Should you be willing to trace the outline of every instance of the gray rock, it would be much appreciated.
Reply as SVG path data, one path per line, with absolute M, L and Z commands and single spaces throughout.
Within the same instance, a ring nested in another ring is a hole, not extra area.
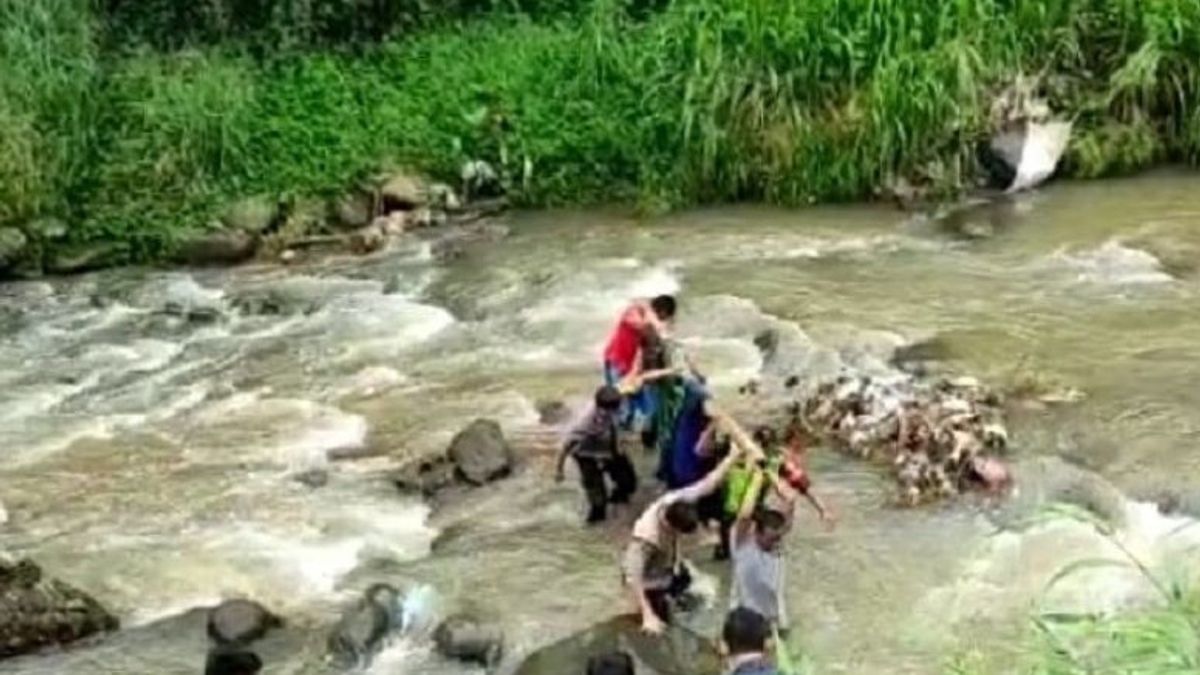
M 504 636 L 501 628 L 466 615 L 457 615 L 447 619 L 440 624 L 434 634 L 434 640 L 438 653 L 445 657 L 490 667 L 497 665 L 503 657 L 504 647 Z
M 48 647 L 64 645 L 95 634 L 117 629 L 118 621 L 90 596 L 58 580 L 45 578 L 40 568 L 30 560 L 13 561 L 0 557 L 0 658 L 29 653 Z
M 443 457 L 438 457 L 433 459 L 424 461 L 411 463 L 402 469 L 393 477 L 393 481 L 400 491 L 410 493 L 418 493 L 427 498 L 432 498 L 439 492 L 453 485 L 455 481 L 455 466 L 447 459 Z
M 235 265 L 253 258 L 258 248 L 258 238 L 251 233 L 241 230 L 220 230 L 197 234 L 182 243 L 177 254 L 180 261 L 193 266 L 222 266 Z
M 361 192 L 355 192 L 336 198 L 331 205 L 332 223 L 339 229 L 349 231 L 364 227 L 370 224 L 374 217 L 374 199 L 372 195 Z
M 12 227 L 2 227 L 0 231 L 0 274 L 16 266 L 25 254 L 26 248 L 29 242 L 25 234 L 19 229 Z
M 225 646 L 243 646 L 248 645 L 262 638 L 270 631 L 283 626 L 283 621 L 260 604 L 254 601 L 245 599 L 226 600 L 209 612 L 207 623 L 207 634 L 215 644 Z
M 111 243 L 99 242 L 89 243 L 55 248 L 47 257 L 46 264 L 46 270 L 55 274 L 76 274 L 106 268 L 121 262 L 121 250 Z
M 388 584 L 375 584 L 366 590 L 362 598 L 344 614 L 328 637 L 327 647 L 331 660 L 341 668 L 361 668 L 367 666 L 383 645 L 384 640 L 389 633 L 400 628 L 400 592 Z
M 380 188 L 380 192 L 383 202 L 384 211 L 401 210 L 411 210 L 423 205 L 425 201 L 425 190 L 423 181 L 416 177 L 408 174 L 398 173 L 388 177 Z
M 492 420 L 479 419 L 473 422 L 453 438 L 447 456 L 454 465 L 457 477 L 470 484 L 480 486 L 510 475 L 514 464 L 514 453 L 504 436 L 500 425 Z
M 721 659 L 714 643 L 684 628 L 673 626 L 661 637 L 647 636 L 641 632 L 639 623 L 628 616 L 621 616 L 606 621 L 560 641 L 542 648 L 527 657 L 516 671 L 515 675 L 559 675 L 579 672 L 591 656 L 621 651 L 633 657 L 638 675 L 717 675 L 722 672 Z
M 279 221 L 280 211 L 278 202 L 266 196 L 254 196 L 237 201 L 228 208 L 220 220 L 227 228 L 253 235 L 260 235 L 269 231 Z

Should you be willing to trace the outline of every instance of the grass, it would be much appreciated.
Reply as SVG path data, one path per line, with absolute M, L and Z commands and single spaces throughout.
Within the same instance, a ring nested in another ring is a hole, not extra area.
M 218 0 L 202 3 L 65 0 L 0 0 L 0 223 L 19 224 L 40 215 L 69 219 L 72 242 L 120 242 L 131 259 L 153 259 L 169 251 L 181 231 L 206 224 L 229 200 L 256 193 L 331 194 L 386 166 L 410 166 L 450 180 L 465 159 L 484 158 L 500 168 L 518 203 L 534 206 L 635 200 L 653 208 L 749 199 L 791 204 L 865 199 L 899 175 L 949 195 L 976 174 L 976 143 L 987 128 L 990 96 L 1019 73 L 1040 74 L 1045 95 L 1078 125 L 1066 168 L 1081 178 L 1130 172 L 1163 160 L 1200 161 L 1200 4 L 1193 0 L 950 0 L 933 4 L 897 0 L 528 0 L 425 3 L 414 0 Z
M 1048 512 L 1048 517 L 1069 516 L 1090 524 L 1120 552 L 1120 558 L 1079 560 L 1063 568 L 1050 579 L 1046 590 L 1084 570 L 1106 567 L 1134 569 L 1156 590 L 1158 602 L 1149 607 L 1123 615 L 1066 617 L 1040 614 L 1032 619 L 1026 644 L 1015 647 L 1010 654 L 971 652 L 957 656 L 946 668 L 947 675 L 996 675 L 1011 673 L 1031 675 L 1182 675 L 1200 672 L 1200 589 L 1194 585 L 1195 568 L 1176 577 L 1152 569 L 1124 546 L 1110 525 L 1079 508 L 1057 507 Z M 1190 521 L 1171 535 L 1197 524 Z

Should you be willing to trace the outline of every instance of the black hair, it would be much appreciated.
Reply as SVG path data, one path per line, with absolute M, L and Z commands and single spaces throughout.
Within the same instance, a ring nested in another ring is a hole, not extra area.
M 723 639 L 732 656 L 761 652 L 765 651 L 769 628 L 766 619 L 756 611 L 744 607 L 740 607 L 729 613 L 725 621 L 723 629 Z
M 674 297 L 670 295 L 660 295 L 652 299 L 651 304 L 652 309 L 661 320 L 667 320 L 671 319 L 675 316 L 677 309 L 677 303 Z
M 681 534 L 691 534 L 697 530 L 699 523 L 698 513 L 695 505 L 689 502 L 677 501 L 668 505 L 666 509 L 665 520 L 672 529 Z
M 753 440 L 765 450 L 769 449 L 778 444 L 778 438 L 775 430 L 767 426 L 759 426 L 753 433 Z
M 780 512 L 776 510 L 763 508 L 756 511 L 754 515 L 754 523 L 759 530 L 768 531 L 781 531 L 786 527 L 787 521 L 785 516 Z
M 621 394 L 617 388 L 608 385 L 598 388 L 593 399 L 596 407 L 603 410 L 614 411 L 620 407 L 622 400 Z
M 635 675 L 634 662 L 631 656 L 624 652 L 617 651 L 591 657 L 587 666 L 587 675 Z
M 213 650 L 208 656 L 205 668 L 205 675 L 255 675 L 261 672 L 263 665 L 261 660 L 255 653 L 248 651 L 231 651 Z

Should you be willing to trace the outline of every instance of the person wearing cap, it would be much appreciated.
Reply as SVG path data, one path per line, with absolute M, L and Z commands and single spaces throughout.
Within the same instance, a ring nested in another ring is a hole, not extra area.
M 631 461 L 621 450 L 619 444 L 619 416 L 622 403 L 622 393 L 617 387 L 605 385 L 596 390 L 592 407 L 585 417 L 571 429 L 557 457 L 555 479 L 561 483 L 565 478 L 564 465 L 568 456 L 573 457 L 577 464 L 583 489 L 586 493 L 589 506 L 586 522 L 592 525 L 606 520 L 608 504 L 626 504 L 637 489 L 637 475 Z M 613 482 L 613 491 L 609 492 L 606 477 Z

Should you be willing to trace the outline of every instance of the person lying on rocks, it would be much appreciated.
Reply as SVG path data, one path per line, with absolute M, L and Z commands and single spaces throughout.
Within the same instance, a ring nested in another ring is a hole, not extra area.
M 650 330 L 661 339 L 669 336 L 669 324 L 675 317 L 677 306 L 675 298 L 669 295 L 660 295 L 650 300 L 640 299 L 633 302 L 624 310 L 608 340 L 603 357 L 604 382 L 610 386 L 617 386 L 624 379 L 637 373 L 641 362 L 641 350 L 645 334 Z M 631 430 L 638 414 L 647 421 L 653 413 L 653 389 L 641 388 L 630 396 L 623 407 L 621 417 L 621 427 L 626 430 Z
M 717 491 L 730 469 L 740 458 L 741 446 L 732 450 L 716 468 L 693 485 L 666 493 L 651 504 L 634 524 L 631 538 L 622 559 L 623 581 L 641 616 L 643 630 L 649 634 L 660 635 L 671 618 L 671 602 L 686 593 L 690 579 L 680 553 L 681 538 L 694 534 L 700 525 L 696 502 Z
M 622 400 L 621 392 L 615 387 L 605 385 L 596 391 L 592 409 L 570 432 L 556 460 L 555 482 L 562 482 L 565 476 L 564 467 L 568 455 L 573 457 L 578 467 L 582 486 L 587 497 L 589 508 L 586 524 L 600 523 L 606 519 L 608 505 L 626 504 L 637 489 L 637 476 L 633 464 L 620 448 L 618 418 Z M 615 486 L 610 494 L 606 481 L 606 476 Z
M 727 675 L 780 675 L 780 671 L 771 658 L 769 650 L 771 633 L 769 623 L 763 616 L 749 608 L 737 608 L 728 614 L 723 626 L 721 648 L 725 655 L 728 669 Z

